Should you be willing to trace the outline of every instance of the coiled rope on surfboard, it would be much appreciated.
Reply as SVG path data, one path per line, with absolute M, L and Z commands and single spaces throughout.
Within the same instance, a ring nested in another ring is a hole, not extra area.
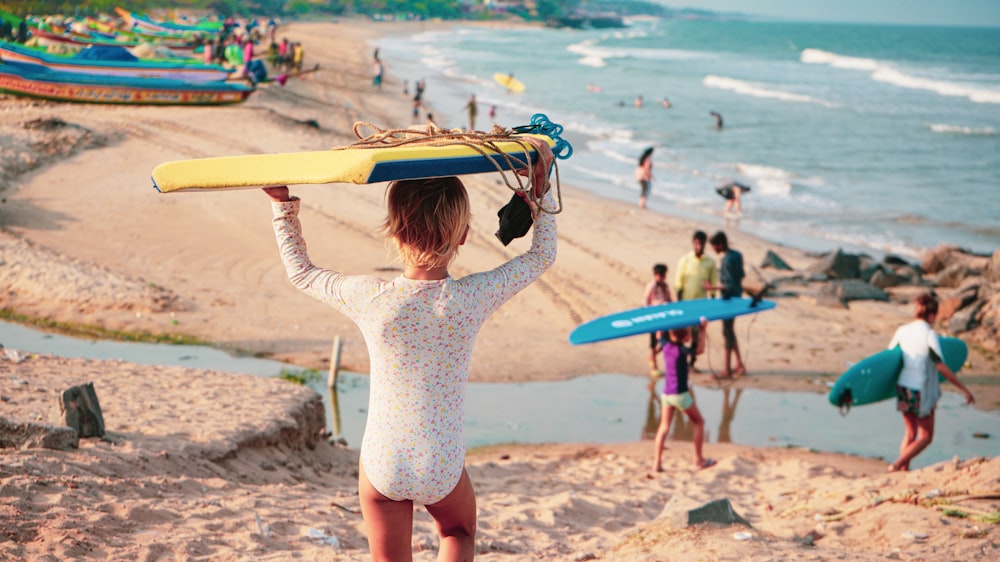
M 402 146 L 463 146 L 473 149 L 493 164 L 508 188 L 528 200 L 533 207 L 548 214 L 558 214 L 563 210 L 558 169 L 555 159 L 568 159 L 573 153 L 572 146 L 560 136 L 564 129 L 561 125 L 550 121 L 545 114 L 535 114 L 528 125 L 507 129 L 495 124 L 489 132 L 454 129 L 442 129 L 432 125 L 425 128 L 383 129 L 368 122 L 355 122 L 353 132 L 359 140 L 348 146 L 333 148 L 336 150 L 394 148 Z M 555 195 L 557 203 L 556 209 L 547 209 L 542 204 L 542 196 L 534 195 L 535 174 L 529 174 L 526 178 L 508 171 L 532 166 L 530 153 L 535 150 L 532 144 L 518 135 L 535 134 L 548 136 L 554 143 L 552 168 L 555 172 Z M 505 152 L 497 144 L 501 142 L 513 142 L 521 145 L 522 153 Z M 366 128 L 376 132 L 367 136 L 362 133 Z M 497 157 L 502 158 L 503 166 Z

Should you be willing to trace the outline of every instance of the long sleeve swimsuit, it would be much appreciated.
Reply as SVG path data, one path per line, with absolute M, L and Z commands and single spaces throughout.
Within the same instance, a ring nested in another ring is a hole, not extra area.
M 395 501 L 407 499 L 426 505 L 441 501 L 455 488 L 463 472 L 466 448 L 464 434 L 465 395 L 473 345 L 483 323 L 498 308 L 546 271 L 556 261 L 557 233 L 555 216 L 542 212 L 535 223 L 530 250 L 491 270 L 457 279 L 450 277 L 440 280 L 413 280 L 400 276 L 388 281 L 368 275 L 348 275 L 314 266 L 308 256 L 298 217 L 300 200 L 295 200 L 273 204 L 273 224 L 281 257 L 292 285 L 348 316 L 360 328 L 368 348 L 370 360 L 370 394 L 368 416 L 360 454 L 361 465 L 376 491 Z M 554 208 L 551 193 L 546 195 L 545 208 Z

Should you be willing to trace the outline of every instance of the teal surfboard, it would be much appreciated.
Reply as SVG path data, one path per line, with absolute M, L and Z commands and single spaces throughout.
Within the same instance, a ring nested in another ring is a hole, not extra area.
M 884 350 L 867 357 L 852 366 L 840 376 L 830 391 L 828 401 L 835 406 L 847 405 L 854 406 L 869 404 L 891 399 L 896 397 L 896 383 L 903 359 L 901 349 L 897 346 L 891 349 Z M 957 338 L 941 336 L 939 340 L 945 364 L 956 374 L 964 364 L 968 355 L 968 347 L 963 341 Z M 945 380 L 939 375 L 941 381 Z
M 755 301 L 749 297 L 724 299 L 694 299 L 628 310 L 597 318 L 576 327 L 569 335 L 569 342 L 575 345 L 597 342 L 657 331 L 682 328 L 699 324 L 702 317 L 710 321 L 729 319 L 737 316 L 756 313 L 775 308 L 776 302 L 764 300 Z

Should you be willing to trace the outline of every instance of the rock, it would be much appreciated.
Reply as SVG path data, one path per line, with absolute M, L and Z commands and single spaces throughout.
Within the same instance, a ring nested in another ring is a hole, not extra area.
M 977 301 L 971 305 L 954 313 L 948 321 L 948 328 L 952 333 L 956 334 L 968 331 L 977 326 L 976 315 L 985 304 L 985 301 Z
M 750 523 L 736 513 L 728 499 L 719 499 L 708 503 L 698 508 L 688 511 L 688 525 L 709 522 L 717 523 L 725 525 L 736 524 L 740 524 L 750 527 Z
M 932 285 L 924 279 L 922 270 L 918 267 L 910 265 L 905 265 L 891 269 L 897 275 L 907 278 L 909 284 L 924 286 L 928 286 Z
M 59 450 L 72 450 L 78 448 L 79 442 L 79 434 L 72 428 L 47 424 L 11 420 L 0 416 L 0 448 L 45 448 Z
M 938 321 L 944 323 L 948 322 L 954 315 L 958 311 L 972 302 L 971 300 L 967 301 L 960 296 L 952 296 L 948 297 L 943 297 L 939 299 Z
M 697 502 L 684 496 L 675 495 L 664 507 L 657 519 L 667 521 L 671 527 L 682 528 L 692 525 L 709 522 L 725 525 L 740 524 L 751 527 L 750 523 L 736 513 L 728 499 L 719 499 L 699 506 Z
M 771 250 L 768 250 L 761 263 L 761 268 L 766 268 L 771 267 L 780 270 L 792 270 L 793 268 L 786 263 L 783 259 Z
M 991 257 L 979 255 L 958 247 L 949 245 L 941 245 L 926 252 L 921 260 L 921 267 L 925 273 L 932 274 L 940 272 L 955 264 L 963 264 L 970 269 L 975 270 L 977 275 L 986 271 L 991 266 Z
M 884 289 L 889 287 L 893 287 L 909 283 L 908 278 L 885 269 L 881 266 L 877 266 L 876 270 L 868 279 L 868 283 L 878 288 Z
M 831 283 L 824 283 L 810 291 L 809 297 L 815 305 L 833 308 L 848 308 L 847 303 L 841 299 L 837 293 L 837 287 Z
M 839 247 L 835 252 L 828 254 L 810 267 L 808 270 L 811 274 L 818 276 L 825 276 L 830 279 L 857 279 L 860 274 L 859 258 L 857 255 L 844 253 Z
M 886 254 L 881 263 L 891 268 L 894 268 L 898 266 L 907 266 L 911 265 L 908 261 L 898 256 L 891 254 Z
M 105 429 L 102 411 L 92 381 L 66 389 L 63 393 L 60 400 L 61 413 L 65 418 L 66 425 L 75 430 L 82 437 L 104 437 Z
M 935 277 L 936 285 L 940 287 L 953 288 L 959 287 L 967 278 L 979 276 L 983 271 L 975 269 L 964 263 L 954 263 L 949 265 L 939 272 Z
M 864 282 L 859 279 L 846 279 L 831 283 L 834 293 L 839 299 L 845 303 L 853 300 L 874 300 L 887 301 L 889 297 L 888 293 L 880 288 Z
M 991 283 L 1000 283 L 1000 249 L 997 249 L 992 255 L 988 269 L 987 276 Z

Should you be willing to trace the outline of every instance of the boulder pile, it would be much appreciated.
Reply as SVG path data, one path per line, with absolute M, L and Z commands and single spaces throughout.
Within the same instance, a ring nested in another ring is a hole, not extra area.
M 769 295 L 805 297 L 827 306 L 847 307 L 852 300 L 879 300 L 909 303 L 921 292 L 933 291 L 940 299 L 940 309 L 937 321 L 939 329 L 980 345 L 991 351 L 1000 351 L 1000 249 L 990 255 L 978 254 L 955 246 L 941 245 L 926 252 L 917 264 L 890 254 L 879 260 L 867 255 L 848 253 L 840 250 L 818 255 L 816 261 L 800 271 L 796 271 L 772 251 L 768 251 L 759 268 L 749 270 L 745 285 L 747 292 L 752 294 L 769 285 Z

